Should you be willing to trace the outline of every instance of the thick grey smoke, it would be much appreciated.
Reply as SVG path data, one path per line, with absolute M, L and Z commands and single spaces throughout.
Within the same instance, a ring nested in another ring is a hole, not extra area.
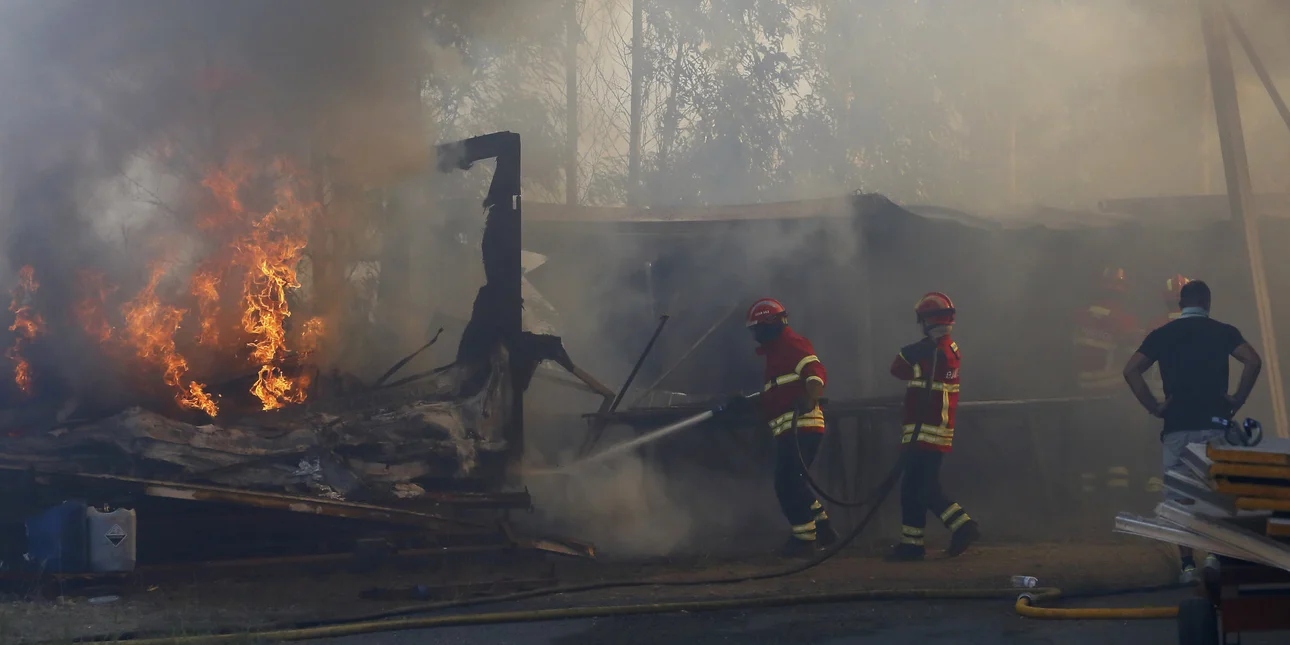
M 833 197 L 859 189 L 885 194 L 900 203 L 956 207 L 986 220 L 1035 222 L 1036 204 L 1071 209 L 1063 226 L 1082 227 L 1105 198 L 1222 193 L 1224 181 L 1196 3 L 1085 1 L 892 2 L 797 2 L 799 24 L 819 31 L 788 37 L 788 53 L 807 36 L 827 75 L 780 103 L 783 120 L 776 131 L 745 132 L 737 146 L 726 135 L 757 120 L 744 84 L 695 85 L 695 79 L 748 75 L 748 69 L 719 69 L 704 77 L 705 64 L 728 64 L 717 44 L 684 39 L 729 36 L 686 32 L 696 5 L 664 1 L 648 3 L 648 14 L 667 29 L 662 47 L 647 58 L 644 203 L 658 207 Z M 660 312 L 675 316 L 657 353 L 674 359 L 725 308 L 764 295 L 831 305 L 797 316 L 793 323 L 815 338 L 824 363 L 837 368 L 831 395 L 840 398 L 899 393 L 900 384 L 885 378 L 886 365 L 900 344 L 918 335 L 907 309 L 869 309 L 870 289 L 910 305 L 924 291 L 951 288 L 963 274 L 980 275 L 979 293 L 966 297 L 958 333 L 969 360 L 971 399 L 1069 395 L 1062 370 L 1034 372 L 1036 356 L 1062 356 L 1069 339 L 1056 348 L 1036 341 L 1068 320 L 1066 310 L 1035 321 L 1034 332 L 1008 338 L 1018 328 L 993 322 L 1037 316 L 1024 300 L 1045 280 L 1064 295 L 1056 307 L 1080 307 L 1101 266 L 1131 261 L 1151 269 L 1135 275 L 1135 311 L 1146 323 L 1164 314 L 1156 284 L 1176 272 L 1207 278 L 1230 298 L 1221 316 L 1242 325 L 1251 339 L 1258 331 L 1238 313 L 1248 308 L 1240 251 L 1204 245 L 1179 249 L 1177 237 L 1145 235 L 1131 250 L 1104 243 L 1105 254 L 1059 275 L 1045 274 L 1064 250 L 1042 245 L 1004 249 L 970 267 L 939 264 L 915 248 L 889 248 L 872 261 L 890 269 L 883 284 L 863 284 L 870 276 L 822 284 L 815 277 L 857 266 L 856 249 L 865 248 L 850 229 L 826 212 L 815 222 L 751 232 L 668 237 L 629 233 L 588 233 L 569 243 L 568 256 L 594 255 L 577 262 L 559 254 L 537 281 L 575 327 L 566 331 L 569 347 L 614 385 L 622 380 Z M 587 477 L 581 486 L 592 501 L 570 511 L 589 526 L 612 532 L 617 512 L 630 508 L 683 536 L 775 506 L 768 490 L 731 496 L 719 487 L 733 480 L 731 475 L 683 473 L 685 454 L 657 460 Z M 1236 42 L 1230 37 L 1254 186 L 1262 194 L 1288 190 L 1284 169 L 1290 135 Z M 1283 2 L 1229 2 L 1283 92 L 1290 91 L 1290 50 L 1283 42 L 1290 15 Z M 748 372 L 755 387 L 759 366 L 727 330 L 727 338 L 675 376 L 673 387 L 714 396 L 707 375 Z M 761 185 L 750 184 L 747 169 L 765 161 L 754 149 L 764 141 L 788 141 L 775 150 L 801 151 Z M 675 251 L 693 261 L 657 301 L 644 269 Z M 830 104 L 827 137 L 808 140 L 785 125 L 817 99 Z M 625 58 L 585 62 L 617 73 L 617 102 L 596 95 L 583 99 L 586 113 L 603 104 L 622 106 Z M 715 1 L 733 21 L 753 22 L 767 3 Z M 817 259 L 827 270 L 785 275 L 779 270 L 804 255 Z M 709 499 L 724 498 L 732 515 L 715 519 L 707 513 Z M 829 338 L 878 338 L 881 346 L 854 348 Z M 582 421 L 568 418 L 558 432 L 580 438 Z M 689 136 L 698 164 L 676 152 Z M 660 539 L 642 549 L 667 551 L 673 541 Z M 835 173 L 839 157 L 855 167 L 855 173 Z M 614 153 L 625 151 L 625 138 L 609 137 Z M 687 482 L 671 490 L 655 485 L 659 479 Z M 609 34 L 627 18 L 620 12 L 618 22 L 597 29 Z M 1151 438 L 1146 423 L 1127 431 Z M 693 68 L 684 53 L 691 45 L 697 52 Z M 722 105 L 719 115 L 702 110 Z
M 290 173 L 308 177 L 315 193 L 298 197 L 333 202 L 314 230 L 318 240 L 349 239 L 367 215 L 335 194 L 389 182 L 426 168 L 433 135 L 421 105 L 421 92 L 431 73 L 422 24 L 424 3 L 399 0 L 371 5 L 336 0 L 272 2 L 179 0 L 175 2 L 57 0 L 50 2 L 11 1 L 0 4 L 0 82 L 10 97 L 0 109 L 0 221 L 7 243 L 3 253 L 14 268 L 31 265 L 41 286 L 35 297 L 53 335 L 62 339 L 45 362 L 46 376 L 78 381 L 95 371 L 83 369 L 96 353 L 79 336 L 71 312 L 85 271 L 103 274 L 113 289 L 112 309 L 147 280 L 152 263 L 191 263 L 221 240 L 195 228 L 215 189 L 202 185 L 212 170 L 239 158 L 261 163 L 282 156 L 297 165 Z M 161 284 L 162 299 L 196 312 L 180 284 Z M 310 250 L 322 255 L 343 255 L 335 244 L 320 243 Z M 271 188 L 239 185 L 244 201 Z

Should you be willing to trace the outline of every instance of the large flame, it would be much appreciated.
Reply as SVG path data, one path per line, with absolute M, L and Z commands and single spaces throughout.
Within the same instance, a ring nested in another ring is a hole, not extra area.
M 227 373 L 236 362 L 256 378 L 249 391 L 266 411 L 305 401 L 311 377 L 298 360 L 316 350 L 324 336 L 323 320 L 315 317 L 293 326 L 290 294 L 300 287 L 297 271 L 319 208 L 309 197 L 313 187 L 291 162 L 281 158 L 265 165 L 244 151 L 232 155 L 224 165 L 210 169 L 201 181 L 202 201 L 193 221 L 201 253 L 190 266 L 158 261 L 149 264 L 147 284 L 123 302 L 113 298 L 117 290 L 101 271 L 85 269 L 79 273 L 72 313 L 88 339 L 132 352 L 143 364 L 156 368 L 178 405 L 216 416 L 220 409 L 203 380 L 194 377 L 186 354 L 215 359 L 196 362 L 214 372 L 232 383 L 241 375 Z M 15 343 L 6 354 L 15 362 L 15 379 L 24 391 L 30 391 L 30 367 L 20 349 L 44 330 L 43 320 L 31 309 L 30 296 L 38 287 L 31 267 L 24 267 L 13 296 Z M 155 239 L 169 259 L 183 241 L 168 237 Z M 187 284 L 158 290 L 165 280 L 178 280 L 187 275 Z
M 125 324 L 123 332 L 123 340 L 135 349 L 137 356 L 147 362 L 161 366 L 163 373 L 163 382 L 177 390 L 175 400 L 181 406 L 201 410 L 213 418 L 219 410 L 214 401 L 204 390 L 204 386 L 194 381 L 184 384 L 183 379 L 189 368 L 187 360 L 177 351 L 174 337 L 179 328 L 186 311 L 177 307 L 161 303 L 155 289 L 167 272 L 164 264 L 154 264 L 147 284 L 136 296 L 122 307 Z
M 13 345 L 6 351 L 6 356 L 14 362 L 14 381 L 25 394 L 31 395 L 32 390 L 31 365 L 22 354 L 22 349 L 44 331 L 45 324 L 40 314 L 35 311 L 31 303 L 31 297 L 40 287 L 34 276 L 34 268 L 29 265 L 22 267 L 19 273 L 19 283 L 13 288 L 10 310 L 14 315 L 14 320 L 9 329 L 15 336 Z
M 235 242 L 236 260 L 244 270 L 241 329 L 251 336 L 251 360 L 260 366 L 257 380 L 250 391 L 261 401 L 264 411 L 279 408 L 286 404 L 302 402 L 306 397 L 307 380 L 287 378 L 278 365 L 287 355 L 285 322 L 291 313 L 287 297 L 288 292 L 300 288 L 296 269 L 305 248 L 316 205 L 299 198 L 300 186 L 286 161 L 280 160 L 273 165 L 278 181 L 275 191 L 276 203 L 269 211 L 253 219 L 250 230 Z

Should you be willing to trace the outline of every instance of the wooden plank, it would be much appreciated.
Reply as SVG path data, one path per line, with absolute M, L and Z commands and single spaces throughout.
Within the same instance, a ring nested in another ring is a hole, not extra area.
M 1254 497 L 1239 497 L 1236 502 L 1236 507 L 1241 510 L 1253 510 L 1290 512 L 1290 499 L 1278 499 Z
M 1219 462 L 1284 466 L 1290 466 L 1290 439 L 1276 438 L 1267 438 L 1257 446 L 1251 447 L 1241 447 L 1218 443 L 1212 443 L 1207 446 L 1207 456 L 1215 462 Z
M 1290 486 L 1273 484 L 1256 483 L 1244 481 L 1233 481 L 1224 477 L 1217 477 L 1212 480 L 1214 487 L 1217 491 L 1242 497 L 1251 497 L 1277 499 L 1290 499 Z
M 1269 480 L 1284 480 L 1284 485 L 1290 485 L 1290 466 L 1276 466 L 1236 463 L 1215 462 L 1210 466 L 1209 473 L 1211 477 L 1225 476 L 1232 477 L 1242 477 Z
M 1157 506 L 1156 512 L 1158 517 L 1186 529 L 1256 556 L 1260 562 L 1270 564 L 1282 570 L 1290 571 L 1290 547 L 1280 542 L 1270 539 L 1260 531 L 1250 530 L 1232 522 L 1193 515 L 1187 508 L 1172 501 L 1167 501 Z
M 1274 517 L 1267 520 L 1266 527 L 1266 533 L 1269 537 L 1284 538 L 1290 538 L 1290 518 L 1278 518 Z
M 1168 490 L 1188 499 L 1194 500 L 1209 507 L 1209 510 L 1203 511 L 1207 514 L 1215 514 L 1223 516 L 1234 516 L 1238 510 L 1233 497 L 1213 490 L 1206 481 L 1191 476 L 1190 472 L 1175 469 L 1165 472 L 1164 487 Z
M 466 533 L 495 531 L 491 527 L 431 513 L 353 502 L 260 491 L 250 491 L 217 486 L 153 480 L 125 476 L 85 473 L 63 473 L 33 471 L 38 475 L 58 478 L 126 484 L 136 487 L 146 496 L 193 501 L 220 502 L 300 513 L 385 522 Z M 15 467 L 0 465 L 0 470 L 24 470 Z
M 1211 479 L 1209 475 L 1209 468 L 1212 462 L 1207 455 L 1205 446 L 1201 444 L 1188 444 L 1182 452 L 1181 459 L 1184 465 L 1198 478 L 1203 480 L 1207 480 Z

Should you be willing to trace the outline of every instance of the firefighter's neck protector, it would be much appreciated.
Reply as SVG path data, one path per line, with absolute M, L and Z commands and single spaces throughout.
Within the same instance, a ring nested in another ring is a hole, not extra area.
M 953 325 L 949 324 L 932 324 L 928 322 L 922 322 L 923 330 L 926 336 L 934 340 L 948 335 L 951 333 Z
M 764 345 L 777 339 L 783 332 L 787 325 L 782 322 L 774 322 L 772 323 L 762 323 L 756 324 L 750 327 L 752 331 L 754 338 L 758 343 Z

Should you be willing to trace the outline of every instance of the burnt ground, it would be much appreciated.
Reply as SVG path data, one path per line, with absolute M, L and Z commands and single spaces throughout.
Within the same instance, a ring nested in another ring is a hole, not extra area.
M 11 643 L 69 639 L 92 635 L 142 633 L 161 635 L 189 634 L 218 630 L 248 631 L 278 623 L 342 618 L 409 606 L 410 600 L 363 600 L 358 597 L 363 590 L 430 584 L 461 572 L 398 566 L 374 573 L 266 572 L 256 575 L 178 578 L 126 589 L 117 602 L 95 605 L 83 596 L 68 595 L 53 600 L 13 601 L 0 605 L 0 642 Z M 509 605 L 535 608 L 727 598 L 759 595 L 837 592 L 856 589 L 1003 588 L 1014 573 L 1038 576 L 1043 586 L 1059 586 L 1068 590 L 1150 586 L 1173 581 L 1173 557 L 1165 547 L 1140 541 L 1097 544 L 1051 544 L 981 547 L 959 558 L 901 565 L 885 563 L 871 551 L 848 551 L 805 573 L 764 581 L 696 587 L 641 587 L 549 596 Z M 701 576 L 737 576 L 783 567 L 781 560 L 756 558 L 734 562 L 696 559 L 645 563 L 572 561 L 564 559 L 554 561 L 556 576 L 562 585 L 646 577 L 658 580 L 678 580 Z M 534 575 L 529 566 L 519 577 Z M 503 575 L 493 568 L 492 577 Z

